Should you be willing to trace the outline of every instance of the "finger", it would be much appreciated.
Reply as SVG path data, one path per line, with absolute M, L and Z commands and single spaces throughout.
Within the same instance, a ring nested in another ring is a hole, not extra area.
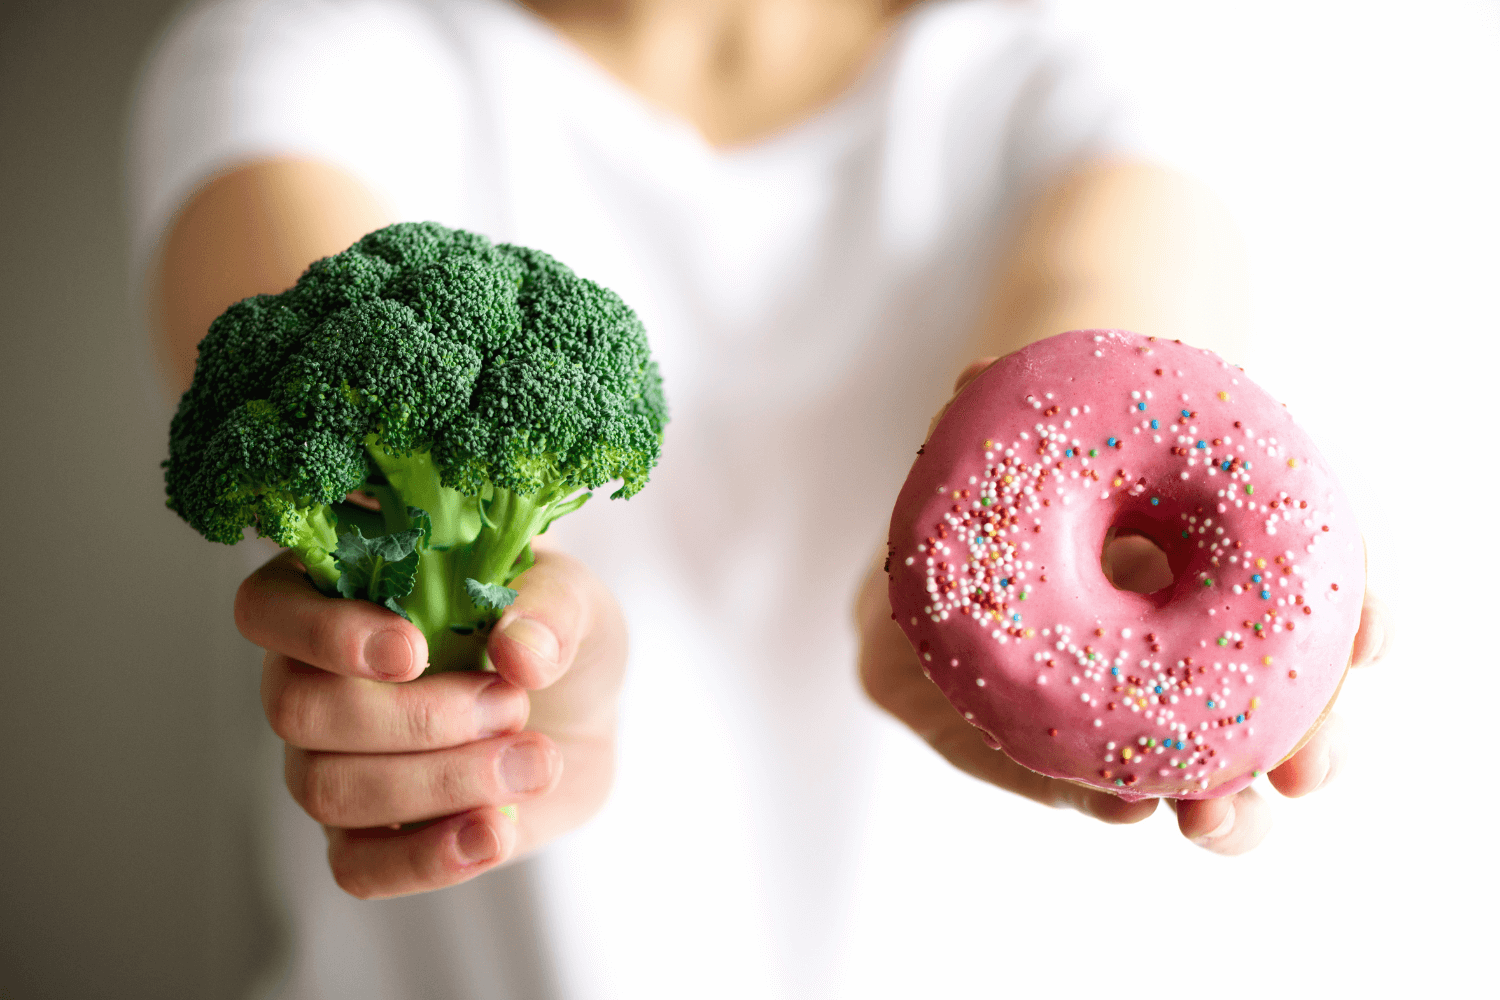
M 1336 776 L 1347 756 L 1347 741 L 1345 724 L 1337 714 L 1330 713 L 1316 732 L 1297 753 L 1268 773 L 1271 784 L 1283 795 L 1289 797 L 1300 797 L 1324 786 Z
M 859 609 L 863 637 L 859 660 L 860 677 L 867 693 L 875 703 L 907 725 L 954 766 L 983 781 L 1049 806 L 1071 808 L 1109 823 L 1133 823 L 1148 817 L 1156 808 L 1155 798 L 1128 802 L 1118 796 L 1077 783 L 1051 778 L 1022 767 L 1001 751 L 990 748 L 978 730 L 963 719 L 939 689 L 924 674 L 902 631 L 890 618 L 888 600 L 880 584 L 884 575 L 875 567 L 862 588 Z
M 537 732 L 522 733 L 479 741 L 444 750 L 407 754 L 350 754 L 309 751 L 287 746 L 285 769 L 288 789 L 301 807 L 322 824 L 343 828 L 364 828 L 419 821 L 488 805 L 508 805 L 543 796 L 558 780 L 563 759 L 553 741 Z
M 266 654 L 261 687 L 263 707 L 272 728 L 285 742 L 303 749 L 352 753 L 393 753 L 440 749 L 523 729 L 526 724 L 530 701 L 525 691 L 490 672 L 447 672 L 428 676 L 400 685 L 303 669 L 281 653 Z
M 1272 816 L 1268 804 L 1253 788 L 1247 788 L 1234 795 L 1205 800 L 1174 800 L 1180 832 L 1195 844 L 1216 854 L 1235 855 L 1247 852 L 1262 842 L 1272 826 Z
M 333 673 L 391 681 L 405 680 L 417 675 L 426 666 L 427 644 L 420 630 L 397 615 L 370 602 L 327 597 L 317 591 L 291 553 L 287 551 L 253 573 L 239 586 L 234 605 L 235 621 L 241 632 L 253 644 Z
M 1158 799 L 1150 798 L 1130 802 L 1110 793 L 1073 782 L 1048 777 L 1023 767 L 1001 751 L 989 747 L 975 728 L 959 717 L 939 691 L 938 695 L 952 719 L 941 719 L 937 704 L 931 705 L 931 716 L 920 715 L 905 721 L 950 763 L 972 776 L 1010 792 L 1055 808 L 1069 808 L 1107 823 L 1124 824 L 1139 822 L 1156 811 Z
M 1390 644 L 1390 616 L 1385 604 L 1367 588 L 1364 595 L 1360 625 L 1356 634 L 1351 655 L 1351 665 L 1357 667 L 1378 663 L 1388 652 Z
M 518 828 L 516 855 L 524 854 L 578 827 L 599 811 L 607 797 L 613 780 L 615 759 L 615 735 L 611 730 L 589 738 L 565 739 L 557 742 L 565 764 L 562 769 L 562 777 L 547 794 L 517 806 Z
M 328 829 L 328 860 L 336 882 L 343 890 L 360 899 L 385 898 L 438 889 L 463 882 L 498 865 L 515 853 L 517 830 L 515 821 L 495 807 L 485 807 L 464 812 L 416 830 L 394 831 L 384 827 L 364 830 Z
M 590 601 L 597 586 L 590 572 L 579 562 L 557 551 L 536 551 L 536 563 L 515 582 L 519 596 L 501 617 L 489 640 L 488 654 L 498 673 L 521 688 L 538 689 L 554 684 L 566 671 L 576 656 L 581 640 L 591 626 Z

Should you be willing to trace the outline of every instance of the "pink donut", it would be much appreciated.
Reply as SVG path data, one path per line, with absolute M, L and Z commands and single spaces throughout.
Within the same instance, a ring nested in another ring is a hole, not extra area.
M 1120 331 L 1062 333 L 1002 358 L 970 382 L 949 407 L 911 468 L 892 515 L 888 569 L 891 606 L 929 677 L 990 744 L 1037 773 L 1092 785 L 1132 800 L 1147 797 L 1210 798 L 1236 792 L 1299 748 L 1326 713 L 1343 679 L 1360 616 L 1365 576 L 1362 539 L 1350 504 L 1322 457 L 1280 404 L 1210 351 Z M 1174 582 L 1149 596 L 1116 589 L 1102 570 L 1101 554 L 1111 532 L 1146 535 L 1166 554 Z

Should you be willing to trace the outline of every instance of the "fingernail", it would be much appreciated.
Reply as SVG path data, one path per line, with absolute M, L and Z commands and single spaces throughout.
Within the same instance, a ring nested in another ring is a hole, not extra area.
M 499 852 L 500 848 L 499 839 L 486 823 L 476 819 L 463 827 L 457 837 L 457 847 L 460 857 L 468 864 L 476 864 L 492 860 Z
M 544 787 L 550 783 L 552 775 L 552 755 L 550 750 L 530 742 L 510 746 L 501 755 L 499 763 L 500 780 L 505 789 L 513 793 L 528 793 Z
M 494 735 L 519 730 L 523 723 L 515 688 L 506 681 L 494 681 L 481 691 L 477 699 L 478 729 L 483 735 Z
M 1215 830 L 1195 838 L 1193 842 L 1197 845 L 1206 847 L 1211 845 L 1229 834 L 1234 827 L 1235 819 L 1235 810 L 1232 800 L 1228 805 L 1228 809 L 1224 818 Z
M 557 663 L 560 650 L 558 640 L 549 628 L 533 619 L 522 617 L 512 622 L 503 630 L 506 636 L 524 646 L 549 663 Z
M 363 649 L 365 665 L 374 674 L 387 678 L 402 676 L 409 672 L 414 658 L 410 642 L 399 629 L 386 629 L 372 635 L 367 639 Z

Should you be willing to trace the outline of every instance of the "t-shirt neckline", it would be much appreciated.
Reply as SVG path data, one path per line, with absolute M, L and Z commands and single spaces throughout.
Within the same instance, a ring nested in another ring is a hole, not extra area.
M 843 91 L 805 116 L 759 139 L 722 146 L 710 142 L 692 122 L 652 103 L 607 70 L 544 18 L 513 0 L 491 0 L 509 13 L 558 58 L 552 64 L 588 88 L 590 98 L 598 101 L 597 113 L 590 116 L 591 133 L 614 146 L 653 157 L 659 150 L 651 148 L 663 142 L 679 147 L 677 152 L 704 163 L 732 169 L 786 159 L 822 161 L 838 157 L 860 139 L 878 119 L 873 112 L 897 64 L 914 15 L 923 5 L 912 5 L 894 23 L 858 76 Z

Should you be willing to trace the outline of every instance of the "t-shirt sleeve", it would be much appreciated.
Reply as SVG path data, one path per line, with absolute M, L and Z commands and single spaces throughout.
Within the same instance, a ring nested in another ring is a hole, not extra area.
M 1105 159 L 1154 159 L 1150 145 L 1139 129 L 1125 96 L 1102 72 L 1086 50 L 1063 42 L 1036 39 L 1031 43 L 1027 71 L 1018 88 L 1004 132 L 1003 178 L 1018 201 L 1024 204 L 1051 183 L 1086 164 Z
M 442 24 L 418 4 L 379 0 L 220 0 L 191 7 L 167 29 L 142 70 L 132 108 L 127 157 L 127 205 L 131 236 L 131 275 L 137 285 L 172 219 L 194 192 L 215 175 L 252 161 L 281 157 L 312 159 L 341 168 L 366 185 L 399 218 L 443 218 L 462 191 L 460 146 L 467 108 L 460 66 Z
M 1086 51 L 1054 31 L 1026 5 L 982 0 L 955 0 L 912 22 L 895 72 L 887 150 L 889 195 L 883 209 L 898 244 L 916 246 L 952 230 L 943 220 L 1003 233 L 1051 183 L 1088 163 L 1109 158 L 1151 159 L 1137 133 L 1127 103 Z

